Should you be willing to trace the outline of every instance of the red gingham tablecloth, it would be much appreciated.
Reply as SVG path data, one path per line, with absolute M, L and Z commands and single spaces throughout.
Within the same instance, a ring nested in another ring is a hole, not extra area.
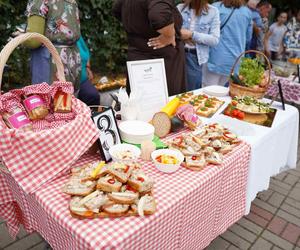
M 24 224 L 28 231 L 38 231 L 49 243 L 55 249 L 203 249 L 217 236 L 223 232 L 231 225 L 244 215 L 247 177 L 250 158 L 250 145 L 243 143 L 226 156 L 224 162 L 221 166 L 207 166 L 202 172 L 195 172 L 182 168 L 172 174 L 165 174 L 158 171 L 152 163 L 144 163 L 143 170 L 155 179 L 154 195 L 158 204 L 156 214 L 145 218 L 139 217 L 112 218 L 85 220 L 79 220 L 71 217 L 68 208 L 70 197 L 60 191 L 62 187 L 69 177 L 68 175 L 63 175 L 37 190 L 35 194 L 25 194 L 18 186 L 14 179 L 7 175 L 2 175 L 2 183 L 0 180 L 0 194 L 3 195 L 2 186 L 9 186 L 7 202 L 0 205 L 0 216 L 7 221 L 11 233 L 16 234 L 19 224 Z M 81 162 L 95 161 L 95 157 L 82 157 Z M 14 190 L 11 195 L 9 190 Z

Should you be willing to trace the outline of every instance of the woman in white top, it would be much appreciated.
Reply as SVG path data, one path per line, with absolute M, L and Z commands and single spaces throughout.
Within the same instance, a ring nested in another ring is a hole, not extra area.
M 287 30 L 287 28 L 285 24 L 287 22 L 287 18 L 288 16 L 286 12 L 282 12 L 278 15 L 277 20 L 277 22 L 273 23 L 270 27 L 265 37 L 264 43 L 265 51 L 266 55 L 272 59 L 270 60 L 275 60 L 280 58 L 278 57 L 282 54 L 283 50 L 283 42 L 284 36 Z
M 183 18 L 183 23 L 181 31 L 181 37 L 185 43 L 185 50 L 187 74 L 187 89 L 190 90 L 201 88 L 202 84 L 202 65 L 207 62 L 209 54 L 209 48 L 218 44 L 220 35 L 220 21 L 218 9 L 209 4 L 207 0 L 186 0 L 184 4 L 179 4 L 177 7 Z

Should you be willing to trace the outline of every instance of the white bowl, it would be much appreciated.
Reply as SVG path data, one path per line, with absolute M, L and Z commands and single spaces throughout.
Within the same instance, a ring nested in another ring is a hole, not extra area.
M 139 158 L 141 154 L 141 150 L 137 147 L 133 145 L 129 144 L 117 144 L 110 147 L 109 152 L 114 162 L 115 161 L 130 162 L 134 161 L 138 158 Z M 118 154 L 128 151 L 132 154 L 132 158 L 128 159 L 124 159 L 120 158 Z
M 178 170 L 181 164 L 184 160 L 184 155 L 178 150 L 164 149 L 160 149 L 152 152 L 151 157 L 157 169 L 163 172 L 168 173 L 172 173 Z M 178 161 L 178 163 L 176 164 L 167 164 L 159 163 L 157 160 L 156 162 L 156 157 L 160 155 L 170 155 L 175 157 Z
M 135 121 L 125 121 L 120 123 L 118 127 L 119 127 L 121 137 L 123 141 L 134 144 L 140 144 L 144 141 L 148 140 L 152 141 L 154 137 L 154 127 L 150 124 L 146 122 L 134 120 Z
M 214 96 L 220 97 L 225 96 L 227 96 L 229 93 L 229 89 L 225 87 L 216 85 L 211 85 L 213 86 L 208 86 L 204 88 L 203 87 L 203 92 L 209 95 Z

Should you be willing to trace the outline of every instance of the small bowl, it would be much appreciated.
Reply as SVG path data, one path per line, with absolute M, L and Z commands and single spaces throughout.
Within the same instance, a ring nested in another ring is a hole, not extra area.
M 151 157 L 157 169 L 165 173 L 172 173 L 178 170 L 181 164 L 184 160 L 184 155 L 178 150 L 164 149 L 160 149 L 152 152 Z M 160 155 L 167 155 L 174 156 L 178 161 L 178 163 L 176 164 L 166 164 L 160 163 L 155 159 Z
M 137 147 L 133 145 L 129 144 L 117 144 L 110 147 L 109 152 L 114 162 L 115 161 L 130 162 L 134 161 L 138 158 L 139 158 L 141 154 L 141 150 Z M 132 156 L 131 158 L 123 159 L 117 154 L 122 154 L 122 152 L 127 152 L 125 151 L 129 151 Z

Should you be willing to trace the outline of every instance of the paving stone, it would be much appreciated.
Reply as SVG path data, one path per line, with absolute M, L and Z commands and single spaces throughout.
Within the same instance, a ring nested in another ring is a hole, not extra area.
M 273 193 L 273 192 L 275 192 L 270 189 L 266 190 L 262 192 L 258 193 L 257 197 L 261 200 L 266 201 L 268 200 Z
M 272 219 L 273 215 L 273 213 L 271 213 L 265 209 L 262 208 L 256 205 L 255 202 L 257 199 L 252 203 L 251 208 L 251 210 L 252 212 L 269 221 L 270 220 Z M 264 203 L 266 202 L 260 201 L 260 203 Z M 275 208 L 275 210 L 274 213 L 276 210 Z
M 279 217 L 275 216 L 272 220 L 268 226 L 268 229 L 272 232 L 278 235 L 280 235 L 280 234 L 286 226 L 288 223 L 287 221 Z
M 27 233 L 26 231 L 22 225 L 21 224 L 20 230 L 17 236 L 18 239 L 20 239 L 28 235 L 28 231 Z
M 3 248 L 8 245 L 14 242 L 14 239 L 12 238 L 11 237 L 8 233 L 5 223 L 1 223 L 3 224 L 0 224 L 0 249 Z
M 235 247 L 237 246 L 232 245 L 228 248 L 226 249 L 229 250 L 239 250 L 239 248 Z
M 256 235 L 245 229 L 237 224 L 235 224 L 231 226 L 228 230 L 232 231 L 233 232 L 237 235 L 248 241 L 252 243 L 255 241 L 256 237 Z
M 288 174 L 284 180 L 284 182 L 290 185 L 294 186 L 297 182 L 299 179 L 300 178 L 294 175 Z
M 250 243 L 233 233 L 227 230 L 226 232 L 222 234 L 222 238 L 230 242 L 240 249 L 248 249 L 251 245 Z
M 272 250 L 283 250 L 283 249 L 276 246 L 273 246 Z
M 281 204 L 285 198 L 285 196 L 279 193 L 275 192 L 274 192 L 268 201 L 268 203 L 269 203 L 275 207 L 277 208 L 280 207 Z
M 252 204 L 254 204 L 259 207 L 266 210 L 271 213 L 274 214 L 277 210 L 277 208 L 272 206 L 266 202 L 259 199 L 255 199 Z M 275 191 L 274 193 L 276 193 Z
M 277 213 L 277 216 L 281 217 L 289 222 L 294 224 L 300 227 L 300 219 L 280 209 Z
M 264 238 L 259 238 L 255 243 L 250 249 L 253 250 L 269 250 L 271 249 L 273 245 L 269 242 L 263 239 Z
M 267 230 L 265 230 L 262 235 L 263 238 L 273 243 L 273 244 L 278 246 L 286 250 L 292 250 L 293 248 L 293 244 L 283 239 L 278 236 Z
M 296 188 L 293 188 L 289 195 L 289 197 L 294 199 L 298 201 L 300 201 L 300 188 L 294 187 Z
M 300 173 L 299 169 L 298 169 L 293 169 L 288 171 L 289 173 L 290 174 L 300 177 Z M 298 168 L 298 166 L 296 167 Z
M 281 181 L 286 177 L 288 173 L 286 172 L 287 171 L 283 172 L 273 177 L 276 179 Z
M 43 241 L 39 234 L 35 233 L 32 233 L 26 237 L 18 241 L 17 241 L 5 248 L 3 249 L 6 250 L 16 250 L 25 249 L 29 249 L 29 248 L 34 246 Z
M 245 217 L 248 219 L 258 225 L 264 227 L 268 224 L 268 221 L 261 217 L 251 212 Z
M 300 218 L 300 207 L 298 207 L 298 209 L 291 206 L 285 203 L 280 207 L 280 208 L 285 211 L 299 218 Z
M 262 232 L 263 228 L 252 222 L 244 217 L 240 219 L 237 223 L 241 226 L 256 234 L 257 235 L 258 235 Z
M 42 242 L 36 245 L 29 249 L 32 250 L 45 250 L 46 249 L 46 245 L 48 245 L 44 242 Z
M 209 247 L 206 248 L 206 250 L 213 250 L 226 249 L 230 244 L 230 243 L 220 237 L 218 237 L 214 240 L 213 240 L 209 246 Z
M 296 208 L 300 208 L 300 202 L 295 200 L 288 197 L 287 197 L 284 203 L 288 204 Z
M 290 223 L 289 223 L 283 232 L 281 236 L 283 238 L 294 244 L 296 244 L 298 239 L 300 236 L 300 227 L 297 226 Z
M 280 188 L 282 187 L 276 185 L 272 183 L 270 183 L 269 186 L 270 189 L 274 191 L 278 192 L 284 195 L 288 195 L 289 191 L 283 188 Z
M 290 190 L 292 187 L 292 186 L 281 181 L 277 180 L 273 178 L 272 177 L 270 183 L 274 184 L 286 190 Z

